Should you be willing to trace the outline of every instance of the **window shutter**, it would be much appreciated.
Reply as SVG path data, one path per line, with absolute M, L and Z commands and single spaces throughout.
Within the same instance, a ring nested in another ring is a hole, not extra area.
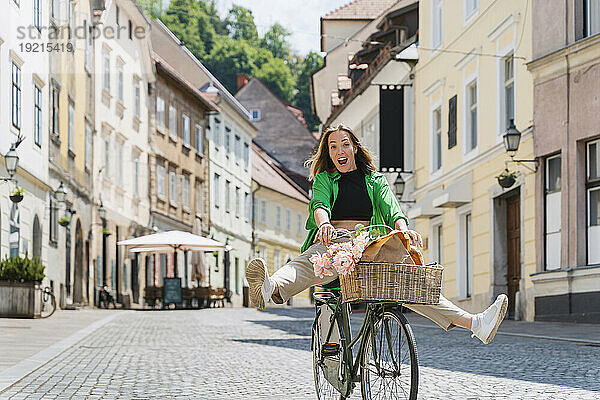
M 453 148 L 457 143 L 457 135 L 456 137 L 457 129 L 457 95 L 455 95 L 449 100 L 448 123 L 448 149 Z

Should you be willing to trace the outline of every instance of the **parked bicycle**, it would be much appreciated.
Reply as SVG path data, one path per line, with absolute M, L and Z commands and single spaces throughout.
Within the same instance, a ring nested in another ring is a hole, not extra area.
M 56 302 L 55 295 L 49 287 L 44 287 L 41 293 L 41 318 L 47 318 L 51 316 L 55 312 L 56 308 Z
M 111 293 L 110 288 L 109 290 L 107 286 L 102 286 L 104 287 L 100 288 L 99 295 L 99 306 L 107 309 L 109 308 L 109 304 L 112 304 L 115 309 L 117 308 L 116 305 L 114 297 Z

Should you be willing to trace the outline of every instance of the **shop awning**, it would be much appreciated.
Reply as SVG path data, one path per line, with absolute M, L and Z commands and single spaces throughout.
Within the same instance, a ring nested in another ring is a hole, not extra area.
M 231 246 L 222 243 L 215 240 L 187 232 L 179 231 L 167 231 L 154 234 L 148 235 L 126 240 L 120 241 L 117 244 L 121 246 L 128 246 L 131 252 L 163 252 L 176 250 L 187 251 L 205 251 L 230 250 Z
M 408 210 L 407 215 L 409 219 L 432 217 L 440 215 L 443 213 L 443 210 L 439 208 L 433 206 L 433 199 L 437 197 L 441 194 L 441 189 L 437 188 L 429 192 L 416 202 L 415 205 Z

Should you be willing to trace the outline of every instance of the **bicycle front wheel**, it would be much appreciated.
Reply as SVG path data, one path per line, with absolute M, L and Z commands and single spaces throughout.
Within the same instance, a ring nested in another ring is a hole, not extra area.
M 56 308 L 56 300 L 54 294 L 50 292 L 42 292 L 41 318 L 47 318 L 51 316 L 55 312 Z
M 418 361 L 416 344 L 412 330 L 404 315 L 396 310 L 385 310 L 376 319 L 373 329 L 369 330 L 364 340 L 366 340 L 361 365 L 361 384 L 363 400 L 392 399 L 416 400 L 418 387 Z

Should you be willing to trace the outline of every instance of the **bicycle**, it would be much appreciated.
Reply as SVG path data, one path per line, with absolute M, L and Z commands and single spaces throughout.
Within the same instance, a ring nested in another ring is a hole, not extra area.
M 40 314 L 41 318 L 47 318 L 51 316 L 56 310 L 56 302 L 55 295 L 49 287 L 44 287 L 41 293 L 42 300 L 41 305 L 41 312 Z
M 352 394 L 356 383 L 360 382 L 363 400 L 390 399 L 402 399 L 415 400 L 417 397 L 419 374 L 416 342 L 410 325 L 401 311 L 401 303 L 386 301 L 365 301 L 359 303 L 366 304 L 365 316 L 358 334 L 352 339 L 350 325 L 351 307 L 349 303 L 343 303 L 340 288 L 323 285 L 332 291 L 314 293 L 316 316 L 313 324 L 311 345 L 316 393 L 318 400 L 345 399 Z M 357 357 L 353 357 L 353 349 L 358 343 Z

